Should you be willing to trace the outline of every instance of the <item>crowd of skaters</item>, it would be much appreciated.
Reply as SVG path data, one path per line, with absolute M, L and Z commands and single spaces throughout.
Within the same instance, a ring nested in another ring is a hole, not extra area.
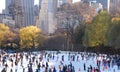
M 105 70 L 109 70 L 115 66 L 113 65 L 117 65 L 117 70 L 115 69 L 114 68 L 113 72 L 118 72 L 116 71 L 120 69 L 120 56 L 118 55 L 114 55 L 98 54 L 94 53 L 80 52 L 74 52 L 74 53 L 72 52 L 62 53 L 59 51 L 43 51 L 39 52 L 22 52 L 10 54 L 4 52 L 0 54 L 0 67 L 2 67 L 4 68 L 0 71 L 3 72 L 8 72 L 8 70 L 9 69 L 10 69 L 9 71 L 12 72 L 17 72 L 19 69 L 20 66 L 22 68 L 22 72 L 83 72 L 81 71 L 88 72 L 101 72 Z M 82 70 L 81 66 L 80 66 L 77 71 L 76 69 L 76 65 L 73 64 L 73 62 L 81 63 L 83 61 L 85 62 L 82 64 L 83 70 Z M 54 63 L 58 63 L 59 61 L 59 65 L 58 67 L 53 65 L 49 65 L 49 62 L 50 64 L 52 60 Z M 89 60 L 93 61 L 92 62 L 89 66 L 88 64 Z M 67 64 L 64 62 L 68 61 L 69 63 Z M 67 55 L 67 59 L 66 57 Z M 24 63 L 25 62 L 27 63 Z

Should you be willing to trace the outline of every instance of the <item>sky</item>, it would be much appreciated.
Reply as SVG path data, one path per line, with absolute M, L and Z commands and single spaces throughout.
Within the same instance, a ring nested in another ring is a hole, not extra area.
M 0 13 L 2 13 L 2 10 L 5 9 L 5 0 L 0 0 Z M 40 2 L 37 0 L 35 0 L 35 4 L 38 4 Z M 73 0 L 73 2 L 76 2 L 81 0 Z
M 0 14 L 2 11 L 2 9 L 5 9 L 5 0 L 0 0 Z

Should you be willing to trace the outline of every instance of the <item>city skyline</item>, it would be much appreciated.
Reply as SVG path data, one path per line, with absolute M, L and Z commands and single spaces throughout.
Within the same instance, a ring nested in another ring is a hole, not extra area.
M 5 9 L 5 0 L 1 0 L 0 3 L 1 7 L 0 5 L 0 13 L 2 13 L 2 10 Z M 39 4 L 39 0 L 35 0 L 34 5 L 38 4 L 37 5 Z
M 1 0 L 0 3 L 1 7 L 0 5 L 0 13 L 2 13 L 2 10 L 5 9 L 5 0 Z M 38 4 L 37 5 L 39 4 L 39 0 L 35 0 L 34 5 Z M 73 0 L 73 2 L 76 2 L 81 0 Z
M 5 9 L 3 13 L 3 14 L 10 15 L 11 15 L 12 19 L 15 21 L 15 27 L 19 28 L 31 25 L 33 25 L 35 24 L 34 21 L 35 23 L 34 18 L 34 5 L 35 7 L 34 2 L 36 0 L 6 0 L 5 5 Z M 14 10 L 17 10 L 15 12 L 13 11 L 13 5 L 16 5 L 14 7 L 15 9 Z

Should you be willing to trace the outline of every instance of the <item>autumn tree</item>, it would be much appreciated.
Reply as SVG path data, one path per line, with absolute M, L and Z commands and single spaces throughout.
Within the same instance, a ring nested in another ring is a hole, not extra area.
M 34 48 L 39 45 L 39 42 L 38 41 L 41 30 L 35 26 L 29 26 L 27 27 L 21 28 L 20 31 L 20 42 L 21 48 Z
M 13 43 L 13 39 L 15 35 L 15 33 L 14 33 L 11 31 L 10 31 L 9 27 L 4 24 L 0 24 L 0 46 L 2 47 L 6 47 L 9 43 L 11 45 Z
M 9 48 L 13 48 L 14 44 L 15 46 L 14 40 L 14 36 L 15 38 L 16 34 L 9 30 L 9 32 L 8 30 L 4 36 L 5 40 L 3 41 L 7 48 L 8 45 Z
M 2 47 L 4 39 L 6 39 L 4 37 L 5 33 L 9 30 L 9 27 L 5 26 L 4 24 L 0 24 L 0 46 Z
M 13 39 L 13 43 L 18 46 L 16 47 L 19 48 L 20 48 L 20 36 L 19 32 L 20 34 L 20 29 L 18 28 L 11 28 L 11 31 L 16 34 Z
M 107 43 L 107 39 L 106 35 L 108 31 L 109 26 L 111 21 L 111 18 L 109 14 L 105 11 L 102 11 L 98 14 L 100 15 L 97 15 L 91 23 L 91 24 L 87 26 L 85 30 L 85 34 L 83 40 L 84 40 L 83 43 L 85 46 L 90 46 L 91 47 L 104 45 L 104 47 Z

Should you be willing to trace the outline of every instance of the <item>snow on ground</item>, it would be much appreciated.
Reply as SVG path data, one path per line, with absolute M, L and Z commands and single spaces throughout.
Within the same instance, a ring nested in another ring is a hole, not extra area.
M 70 64 L 70 61 L 75 68 L 75 72 L 79 72 L 78 71 L 80 67 L 80 72 L 86 72 L 88 71 L 84 71 L 84 62 L 86 64 L 86 68 L 87 68 L 91 65 L 93 68 L 96 67 L 97 67 L 96 58 L 95 56 L 94 58 L 92 57 L 87 60 L 86 59 L 84 56 L 85 59 L 83 61 L 81 55 L 80 54 L 76 54 L 76 52 L 72 53 L 71 56 L 72 54 L 75 55 L 75 61 L 70 60 L 69 62 L 68 59 L 68 55 L 70 55 L 66 52 L 63 52 L 59 54 L 58 55 L 54 54 L 55 55 L 55 59 L 53 60 L 54 59 L 50 59 L 50 62 L 49 60 L 48 64 L 51 69 L 51 67 L 55 67 L 57 70 L 57 72 L 59 72 L 59 65 L 61 65 L 60 61 L 61 61 L 63 55 L 64 55 L 64 59 L 63 64 L 66 65 Z M 25 68 L 25 72 L 28 72 L 28 68 L 29 60 L 26 60 L 25 55 L 23 57 L 23 66 L 22 68 L 21 63 L 21 62 L 18 63 L 18 67 L 17 65 L 16 67 L 14 63 L 12 68 L 11 65 L 11 61 L 9 59 L 11 58 L 7 57 L 6 59 L 6 63 L 8 64 L 7 72 L 10 72 L 10 69 L 13 69 L 13 72 L 15 72 L 16 68 L 17 70 L 17 72 L 23 72 L 23 68 L 24 67 Z M 101 63 L 100 67 L 101 66 L 100 68 L 101 72 L 120 72 L 120 70 L 118 70 L 118 68 L 115 64 L 112 69 L 112 67 L 107 69 L 104 69 L 103 71 L 103 67 Z M 36 67 L 36 62 L 34 62 L 32 66 L 33 70 L 33 72 L 36 72 L 37 66 Z M 37 53 L 36 60 L 39 59 L 41 53 L 39 52 L 34 52 L 36 55 Z M 47 57 L 46 59 L 44 55 L 43 58 L 43 60 L 39 63 L 43 64 L 41 63 L 46 63 L 47 59 Z M 0 60 L 0 72 L 1 72 L 1 70 L 5 67 L 1 65 L 3 64 L 2 63 Z M 45 68 L 41 68 L 40 71 L 40 72 L 44 72 Z M 79 61 L 77 61 L 77 56 L 79 56 Z M 13 61 L 15 62 L 15 57 L 13 57 Z M 12 55 L 14 54 L 10 54 L 8 55 Z M 58 62 L 57 60 L 58 57 Z M 52 51 L 51 53 L 53 53 Z M 26 54 L 25 52 L 24 54 Z M 31 56 L 33 56 L 32 54 Z M 30 59 L 30 56 L 29 57 Z

